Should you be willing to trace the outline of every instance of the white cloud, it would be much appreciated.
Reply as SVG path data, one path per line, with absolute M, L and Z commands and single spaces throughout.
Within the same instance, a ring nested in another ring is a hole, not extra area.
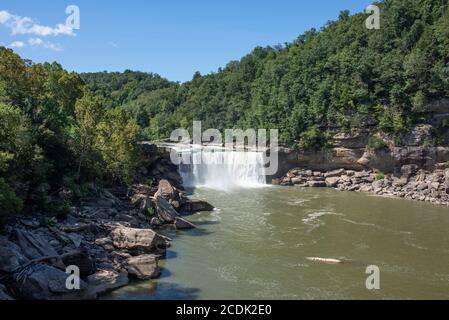
M 14 48 L 21 48 L 25 47 L 25 43 L 21 41 L 16 41 L 12 42 L 9 46 L 9 47 Z
M 33 47 L 40 47 L 48 49 L 55 51 L 60 51 L 62 50 L 62 46 L 58 44 L 56 44 L 49 42 L 44 41 L 40 38 L 31 38 L 28 40 L 28 44 Z
M 0 11 L 0 24 L 5 26 L 11 30 L 12 35 L 21 35 L 30 34 L 40 36 L 56 36 L 61 35 L 74 36 L 76 35 L 71 27 L 67 26 L 63 24 L 59 24 L 54 27 L 46 26 L 38 24 L 32 19 L 28 17 L 23 17 L 15 15 L 3 10 L 4 11 Z

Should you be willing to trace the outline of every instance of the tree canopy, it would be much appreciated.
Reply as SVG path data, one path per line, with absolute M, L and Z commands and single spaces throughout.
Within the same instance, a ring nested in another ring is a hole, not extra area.
M 258 47 L 239 61 L 234 61 L 215 73 L 202 76 L 196 72 L 191 81 L 181 84 L 164 82 L 161 89 L 151 85 L 149 90 L 131 90 L 133 94 L 129 95 L 129 84 L 124 80 L 113 80 L 114 88 L 99 92 L 97 83 L 89 84 L 92 89 L 106 97 L 113 95 L 128 97 L 119 101 L 129 110 L 144 129 L 148 139 L 166 138 L 174 128 L 191 126 L 192 120 L 202 120 L 204 128 L 216 128 L 221 130 L 229 128 L 279 128 L 282 142 L 291 145 L 308 145 L 310 141 L 321 142 L 325 140 L 326 132 L 337 126 L 345 131 L 368 125 L 398 135 L 411 126 L 430 101 L 449 96 L 449 16 L 447 4 L 440 0 L 387 0 L 377 3 L 381 10 L 381 30 L 368 30 L 364 22 L 370 15 L 361 13 L 350 16 L 348 12 L 342 12 L 337 21 L 330 21 L 319 30 L 313 29 L 301 35 L 293 42 L 272 47 Z M 102 74 L 113 79 L 127 79 L 132 73 Z M 148 75 L 144 83 L 155 81 L 154 75 Z M 136 82 L 131 81 L 133 88 L 141 88 Z M 86 79 L 96 75 L 82 75 Z

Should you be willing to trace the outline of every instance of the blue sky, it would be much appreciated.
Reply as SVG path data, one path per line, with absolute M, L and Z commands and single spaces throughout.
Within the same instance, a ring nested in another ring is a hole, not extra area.
M 353 13 L 362 11 L 373 1 L 363 0 L 179 0 L 89 0 L 39 0 L 0 0 L 0 45 L 11 46 L 24 58 L 31 59 L 36 62 L 57 61 L 67 69 L 80 72 L 97 71 L 122 71 L 128 69 L 159 73 L 170 80 L 183 82 L 191 79 L 194 72 L 199 71 L 203 74 L 215 71 L 230 61 L 239 59 L 257 46 L 274 45 L 291 41 L 305 31 L 313 27 L 318 29 L 329 20 L 335 20 L 341 10 L 348 9 Z M 64 28 L 67 16 L 65 10 L 68 5 L 77 5 L 80 9 L 80 30 L 68 30 Z M 16 26 L 21 20 L 27 23 Z

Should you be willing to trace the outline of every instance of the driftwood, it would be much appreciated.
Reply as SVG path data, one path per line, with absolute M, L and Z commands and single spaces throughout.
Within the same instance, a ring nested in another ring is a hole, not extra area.
M 23 266 L 22 266 L 17 269 L 20 269 L 28 267 L 29 265 L 36 264 L 48 261 L 49 260 L 53 260 L 57 259 L 58 260 L 62 260 L 66 258 L 78 255 L 83 253 L 83 249 L 78 249 L 61 255 L 49 256 L 42 257 L 32 260 Z
M 314 262 L 322 263 L 333 264 L 338 264 L 344 262 L 341 260 L 329 258 L 310 257 L 306 257 L 307 260 Z
M 56 260 L 61 261 L 66 258 L 78 255 L 83 253 L 83 249 L 79 249 L 61 255 L 47 256 L 42 257 L 32 260 L 25 264 L 19 267 L 12 272 L 13 274 L 18 275 L 24 271 L 26 269 L 34 265 L 38 264 L 52 260 Z

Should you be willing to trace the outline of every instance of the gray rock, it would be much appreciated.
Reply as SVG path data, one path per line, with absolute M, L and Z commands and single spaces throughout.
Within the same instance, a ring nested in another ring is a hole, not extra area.
M 20 248 L 15 244 L 3 238 L 0 238 L 0 272 L 12 273 L 16 270 L 21 266 L 25 264 L 29 261 L 21 252 Z
M 68 274 L 56 268 L 46 265 L 38 264 L 27 267 L 27 270 L 20 275 L 16 282 L 11 284 L 11 291 L 19 298 L 27 300 L 79 300 L 94 299 L 96 296 L 87 292 L 87 285 L 84 281 L 80 279 L 80 290 L 71 290 L 67 288 L 66 283 L 68 278 Z
M 54 248 L 42 237 L 36 234 L 27 231 L 16 229 L 12 231 L 11 240 L 15 242 L 20 248 L 23 254 L 29 259 L 35 259 L 44 256 L 56 256 L 58 255 Z
M 402 140 L 402 143 L 407 146 L 422 146 L 425 142 L 433 140 L 432 139 L 432 125 L 420 124 L 412 128 L 410 132 L 406 134 Z
M 370 183 L 370 184 L 374 182 L 375 181 L 375 177 L 372 175 L 370 175 L 366 177 L 361 178 L 363 179 L 361 180 L 365 183 Z
M 325 176 L 326 178 L 339 177 L 340 177 L 345 174 L 346 174 L 346 171 L 343 169 L 338 169 L 340 170 L 336 170 L 326 173 Z
M 352 148 L 350 149 L 360 148 L 364 148 L 368 142 L 369 136 L 369 132 L 367 131 L 357 131 L 359 132 L 351 133 L 344 133 L 342 132 L 337 134 L 333 136 L 332 141 L 332 146 L 335 147 Z
M 146 280 L 155 278 L 159 277 L 160 273 L 160 269 L 158 265 L 159 260 L 158 256 L 152 255 L 140 255 L 142 256 L 132 257 L 127 260 L 127 269 L 130 276 L 135 277 L 142 280 Z
M 36 229 L 40 227 L 40 222 L 38 220 L 34 219 L 21 219 L 20 222 L 21 223 L 25 226 L 31 228 Z
M 99 246 L 103 247 L 105 250 L 110 251 L 114 250 L 113 241 L 109 238 L 99 238 L 101 239 L 96 239 L 94 243 Z
M 167 223 L 172 224 L 179 215 L 178 213 L 166 199 L 160 196 L 157 196 L 155 201 L 157 214 L 161 220 Z
M 439 190 L 440 184 L 439 182 L 432 182 L 429 187 L 431 188 L 429 189 L 438 190 Z
M 424 182 L 422 182 L 417 186 L 417 190 L 420 191 L 422 191 L 428 189 L 429 186 L 428 183 Z
M 112 239 L 114 247 L 119 249 L 136 250 L 140 250 L 144 252 L 150 252 L 156 249 L 165 249 L 167 245 L 166 240 L 151 229 L 136 229 L 124 227 L 118 227 L 111 231 L 110 238 Z
M 188 229 L 192 229 L 197 227 L 192 223 L 180 217 L 177 217 L 174 222 L 175 227 L 180 230 Z
M 356 172 L 354 175 L 355 178 L 365 178 L 370 176 L 370 174 L 369 173 L 365 171 L 360 171 L 362 172 Z
M 89 286 L 89 293 L 92 295 L 101 295 L 111 291 L 125 286 L 129 283 L 128 274 L 126 271 L 117 272 L 112 270 L 101 270 L 88 277 L 87 281 Z
M 409 178 L 417 172 L 418 168 L 418 166 L 413 164 L 409 165 L 405 165 L 401 167 L 401 173 L 403 177 L 405 177 Z
M 151 226 L 155 227 L 159 227 L 163 225 L 164 224 L 163 221 L 162 221 L 157 217 L 153 217 L 151 220 L 150 225 L 151 223 Z
M 291 181 L 294 185 L 298 185 L 303 183 L 303 179 L 298 177 L 294 177 L 296 178 L 292 178 Z
M 181 207 L 181 212 L 185 213 L 189 213 L 189 214 L 197 212 L 212 211 L 215 209 L 212 205 L 205 201 L 201 200 L 188 200 L 188 201 L 184 203 Z
M 368 193 L 373 191 L 373 189 L 372 185 L 368 184 L 366 185 L 362 185 L 359 190 L 360 192 L 364 192 Z
M 393 186 L 399 187 L 403 187 L 407 185 L 408 181 L 408 178 L 406 177 L 402 177 L 404 178 L 394 178 L 393 181 Z
M 325 187 L 327 186 L 325 181 L 309 181 L 308 183 L 309 187 L 318 188 Z
M 155 195 L 155 197 L 161 197 L 167 200 L 167 201 L 174 200 L 178 200 L 179 198 L 177 193 L 175 189 L 170 183 L 169 181 L 165 180 L 161 180 L 159 183 L 158 190 Z
M 326 178 L 325 182 L 327 186 L 328 187 L 333 188 L 337 187 L 338 183 L 340 179 L 339 177 L 330 177 Z

